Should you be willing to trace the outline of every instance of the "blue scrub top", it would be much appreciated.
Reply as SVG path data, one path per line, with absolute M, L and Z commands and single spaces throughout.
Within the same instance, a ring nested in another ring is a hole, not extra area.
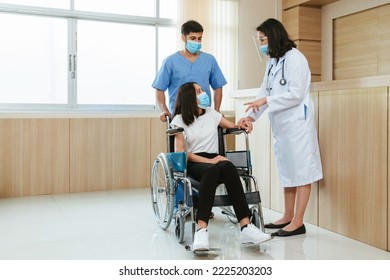
M 227 82 L 220 69 L 216 60 L 212 55 L 202 52 L 201 51 L 198 57 L 193 64 L 189 61 L 178 51 L 165 59 L 151 87 L 165 92 L 168 88 L 169 102 L 169 110 L 172 115 L 179 87 L 186 82 L 194 82 L 201 86 L 201 87 L 208 95 L 211 101 L 211 96 L 210 85 L 213 90 L 220 88 L 227 84 Z

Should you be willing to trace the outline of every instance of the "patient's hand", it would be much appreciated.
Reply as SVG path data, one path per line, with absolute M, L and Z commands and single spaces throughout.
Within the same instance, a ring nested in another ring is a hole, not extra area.
M 249 117 L 245 117 L 247 118 L 241 118 L 237 123 L 238 128 L 243 129 L 248 133 L 250 133 L 253 129 L 253 119 Z
M 229 161 L 229 159 L 223 156 L 219 155 L 215 157 L 211 159 L 210 158 L 210 163 L 215 164 L 219 163 L 221 161 Z

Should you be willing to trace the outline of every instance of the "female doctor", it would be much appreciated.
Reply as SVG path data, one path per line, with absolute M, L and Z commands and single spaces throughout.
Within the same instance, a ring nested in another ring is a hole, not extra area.
M 265 226 L 267 228 L 280 229 L 272 234 L 276 236 L 289 236 L 306 233 L 303 221 L 304 215 L 310 195 L 312 183 L 323 178 L 319 148 L 315 123 L 314 106 L 310 93 L 311 75 L 307 60 L 301 52 L 296 49 L 296 45 L 289 37 L 283 25 L 275 19 L 268 19 L 256 28 L 260 44 L 259 48 L 262 53 L 268 55 L 267 67 L 263 81 L 256 99 L 251 102 L 245 103 L 247 116 L 239 120 L 238 125 L 253 127 L 252 122 L 258 119 L 267 108 L 274 138 L 275 156 L 281 182 L 284 188 L 284 203 L 285 211 L 283 217 Z

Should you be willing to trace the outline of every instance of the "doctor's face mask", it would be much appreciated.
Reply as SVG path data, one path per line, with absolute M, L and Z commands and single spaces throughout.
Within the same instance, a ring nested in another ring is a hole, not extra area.
M 268 55 L 268 39 L 266 35 L 262 32 L 258 32 L 258 36 L 259 48 L 260 52 L 265 55 Z
M 259 46 L 259 50 L 260 50 L 262 54 L 267 55 L 268 55 L 268 44 L 264 44 L 266 45 L 261 45 Z

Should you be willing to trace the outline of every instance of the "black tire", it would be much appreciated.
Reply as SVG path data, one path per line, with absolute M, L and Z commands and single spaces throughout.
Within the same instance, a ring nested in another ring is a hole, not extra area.
M 175 219 L 175 232 L 176 238 L 179 243 L 183 243 L 184 239 L 185 222 L 185 218 L 184 217 L 181 213 L 177 213 Z

